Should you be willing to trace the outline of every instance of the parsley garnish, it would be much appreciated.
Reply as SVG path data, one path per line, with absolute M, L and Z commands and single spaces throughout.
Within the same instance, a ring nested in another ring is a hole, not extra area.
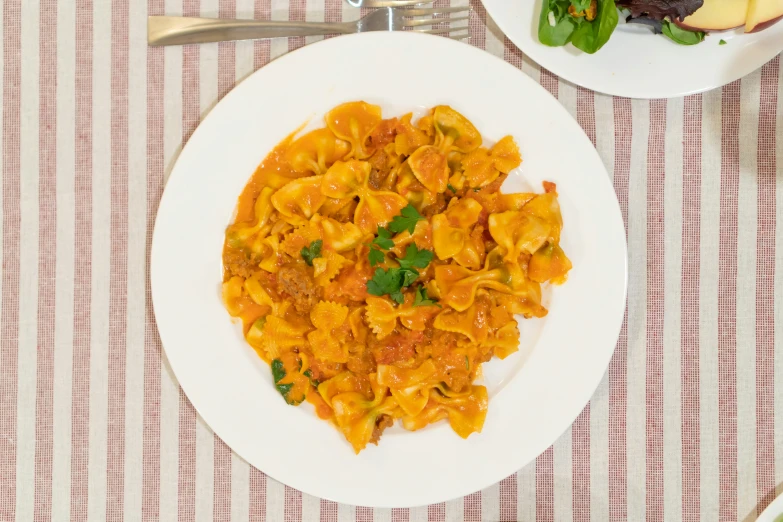
M 719 41 L 719 45 L 725 45 L 728 43 L 724 40 L 722 39 Z
M 405 257 L 398 259 L 401 268 L 408 269 L 415 267 L 416 268 L 425 268 L 429 264 L 433 257 L 433 252 L 425 249 L 419 250 L 415 243 L 412 243 L 407 246 Z
M 387 250 L 393 248 L 394 244 L 393 240 L 391 238 L 391 232 L 387 228 L 379 227 L 377 231 L 378 235 L 372 242 L 373 245 L 377 245 L 380 249 Z
M 283 397 L 286 402 L 291 405 L 296 405 L 302 402 L 305 397 L 297 398 L 291 397 L 290 393 L 293 387 L 293 383 L 279 384 L 282 379 L 286 377 L 286 371 L 283 362 L 279 359 L 272 360 L 271 368 L 276 389 Z
M 303 375 L 307 377 L 310 382 L 311 385 L 317 388 L 320 384 L 318 380 L 312 378 L 312 373 L 310 369 L 309 369 L 304 372 L 303 371 Z
M 448 182 L 447 187 L 451 192 L 455 193 L 458 191 L 449 183 Z
M 423 286 L 419 285 L 416 290 L 413 306 L 426 306 L 435 305 L 439 306 L 435 300 L 429 298 L 426 290 Z
M 309 247 L 303 247 L 300 252 L 301 256 L 309 266 L 313 266 L 313 259 L 321 257 L 322 240 L 319 239 L 311 243 Z
M 410 286 L 420 275 L 416 268 L 425 268 L 433 258 L 433 252 L 425 249 L 419 250 L 414 242 L 407 246 L 405 257 L 397 259 L 401 267 L 387 269 L 377 268 L 372 279 L 366 283 L 368 293 L 377 296 L 387 295 L 400 305 L 404 302 L 403 288 Z M 373 260 L 373 254 L 371 250 L 370 255 L 371 264 Z M 424 293 L 423 298 L 428 298 Z
M 377 296 L 388 295 L 395 301 L 400 304 L 404 301 L 401 289 L 404 285 L 404 280 L 409 278 L 403 274 L 402 269 L 396 268 L 391 268 L 387 270 L 378 267 L 372 279 L 366 283 L 367 290 L 369 294 Z M 414 281 L 418 275 L 417 272 L 413 277 Z
M 379 249 L 375 248 L 371 248 L 368 256 L 371 266 L 373 267 L 383 262 L 385 257 L 383 253 Z
M 379 227 L 378 230 L 378 235 L 371 243 L 367 245 L 370 249 L 368 258 L 372 267 L 383 262 L 384 260 L 384 255 L 380 249 L 387 250 L 393 248 L 394 244 L 393 240 L 391 238 L 391 233 L 387 228 Z
M 417 221 L 425 219 L 411 204 L 409 204 L 401 210 L 401 215 L 394 217 L 392 221 L 388 226 L 388 228 L 391 232 L 398 233 L 408 230 L 409 234 L 413 234 Z

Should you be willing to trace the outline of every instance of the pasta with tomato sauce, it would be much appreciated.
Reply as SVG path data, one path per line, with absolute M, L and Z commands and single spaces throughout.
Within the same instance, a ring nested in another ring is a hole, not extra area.
M 510 172 L 521 164 L 520 151 L 510 135 L 490 147 L 482 146 L 482 136 L 468 119 L 448 106 L 436 106 L 414 123 L 412 114 L 384 119 L 380 108 L 362 101 L 342 104 L 325 114 L 326 127 L 285 139 L 264 159 L 239 197 L 236 221 L 227 228 L 223 253 L 224 269 L 223 298 L 229 314 L 242 320 L 246 340 L 270 366 L 275 388 L 289 405 L 310 401 L 319 417 L 332 421 L 358 453 L 397 421 L 410 431 L 444 419 L 463 439 L 482 429 L 488 406 L 487 388 L 479 384 L 482 364 L 493 357 L 504 358 L 518 349 L 519 331 L 515 316 L 542 317 L 548 313 L 541 303 L 541 284 L 564 282 L 572 265 L 559 245 L 562 222 L 555 184 L 545 182 L 541 193 L 502 194 L 500 187 Z

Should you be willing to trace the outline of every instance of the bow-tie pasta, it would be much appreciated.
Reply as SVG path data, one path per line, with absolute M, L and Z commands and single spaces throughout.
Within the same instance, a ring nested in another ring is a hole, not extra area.
M 519 343 L 518 320 L 535 320 L 548 314 L 541 301 L 542 285 L 564 283 L 572 265 L 560 244 L 563 223 L 555 184 L 544 181 L 542 193 L 500 193 L 501 184 L 523 162 L 519 148 L 511 135 L 486 142 L 470 120 L 449 106 L 438 106 L 416 119 L 412 113 L 384 119 L 379 106 L 360 101 L 341 104 L 325 114 L 325 126 L 282 141 L 261 163 L 240 196 L 236 217 L 225 233 L 223 299 L 228 313 L 241 321 L 246 342 L 269 365 L 275 389 L 290 406 L 310 402 L 319 417 L 330 422 L 343 434 L 356 453 L 377 442 L 385 429 L 396 424 L 411 432 L 443 420 L 463 439 L 482 430 L 488 407 L 488 390 L 481 384 L 483 363 L 495 357 L 503 359 L 517 352 Z

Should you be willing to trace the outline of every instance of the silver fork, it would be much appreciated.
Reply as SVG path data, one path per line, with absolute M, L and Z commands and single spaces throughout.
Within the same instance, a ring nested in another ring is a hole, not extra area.
M 395 7 L 405 7 L 420 4 L 426 4 L 431 3 L 435 0 L 345 0 L 348 4 L 354 7 L 376 8 Z
M 408 8 L 404 9 L 384 8 L 373 11 L 358 21 L 351 22 L 329 23 L 215 19 L 209 18 L 164 16 L 148 16 L 148 44 L 152 46 L 175 45 L 255 39 L 335 34 L 345 34 L 369 31 L 394 31 L 408 29 L 423 33 L 436 34 L 445 34 L 454 39 L 463 39 L 468 37 L 468 27 L 447 27 L 432 29 L 420 29 L 424 27 L 467 20 L 468 16 L 434 17 L 441 14 L 469 13 L 470 7 L 446 7 L 442 8 Z M 416 18 L 426 16 L 430 18 Z

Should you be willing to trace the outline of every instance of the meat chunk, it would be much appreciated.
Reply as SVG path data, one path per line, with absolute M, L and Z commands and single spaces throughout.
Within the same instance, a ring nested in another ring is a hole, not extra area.
M 226 247 L 224 251 L 223 259 L 226 272 L 231 276 L 238 276 L 247 279 L 258 270 L 257 264 L 247 255 L 241 250 L 229 247 Z
M 395 423 L 392 417 L 388 415 L 380 415 L 376 422 L 376 425 L 374 429 L 371 437 L 370 442 L 377 445 L 383 432 L 386 428 L 390 427 Z
M 320 287 L 317 287 L 312 277 L 305 267 L 297 264 L 288 264 L 281 267 L 277 275 L 279 289 L 294 299 L 294 304 L 297 311 L 301 313 L 308 313 L 319 299 Z

